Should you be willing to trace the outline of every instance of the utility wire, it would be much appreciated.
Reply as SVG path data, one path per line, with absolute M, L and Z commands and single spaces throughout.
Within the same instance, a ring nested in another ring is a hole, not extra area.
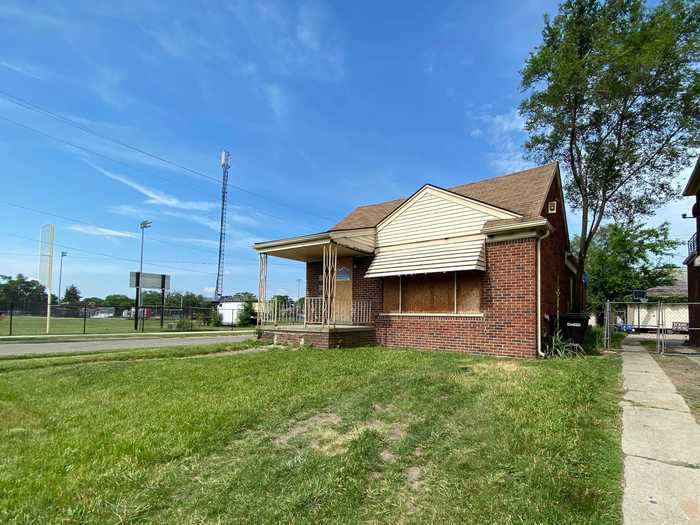
M 89 226 L 101 228 L 101 226 L 79 219 L 38 209 L 5 201 L 0 201 L 0 204 L 35 213 L 61 219 L 71 222 L 83 224 Z M 171 247 L 181 248 L 181 245 L 163 239 L 153 235 L 149 235 L 149 239 Z M 202 247 L 190 246 L 188 249 L 205 253 L 216 253 L 216 248 L 213 247 L 209 249 Z M 238 257 L 231 257 L 231 259 L 248 262 L 251 260 L 249 259 Z M 120 237 L 125 239 L 138 240 L 136 237 Z M 218 264 L 214 262 L 215 263 L 196 263 L 199 264 Z
M 54 245 L 65 249 L 95 255 L 106 258 L 136 263 L 140 263 L 138 259 L 134 259 L 108 254 L 86 250 L 54 242 Z M 215 273 L 179 267 L 171 267 L 163 265 L 159 265 L 163 268 L 180 271 L 183 271 L 208 275 L 216 275 Z M 15 234 L 7 233 L 6 235 L 34 242 L 40 243 L 40 240 Z M 144 264 L 154 264 L 145 260 L 144 260 Z
M 56 113 L 33 103 L 0 90 L 0 95 L 9 102 L 29 110 L 43 114 L 106 141 L 111 142 L 158 161 L 189 173 L 205 178 L 220 184 L 221 180 L 201 171 L 190 168 L 170 160 L 164 157 L 96 131 L 68 117 Z M 280 205 L 297 211 L 297 208 L 289 204 L 259 193 L 255 192 L 234 184 L 229 184 L 229 186 L 247 194 L 275 202 Z M 4 117 L 0 117 L 7 121 L 25 128 L 42 134 L 55 140 L 61 140 L 48 134 Z M 309 214 L 325 220 L 333 221 L 334 219 L 321 215 L 307 212 Z M 68 143 L 74 147 L 90 152 L 87 148 Z M 120 162 L 103 155 L 99 155 L 115 162 Z

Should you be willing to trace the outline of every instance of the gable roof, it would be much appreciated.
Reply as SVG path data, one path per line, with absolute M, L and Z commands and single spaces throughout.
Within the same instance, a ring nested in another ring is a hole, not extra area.
M 449 188 L 451 192 L 507 210 L 526 217 L 534 217 L 541 214 L 552 181 L 558 170 L 556 162 L 522 171 L 476 182 Z M 358 207 L 333 227 L 330 231 L 337 230 L 374 227 L 408 199 L 399 199 L 381 203 Z

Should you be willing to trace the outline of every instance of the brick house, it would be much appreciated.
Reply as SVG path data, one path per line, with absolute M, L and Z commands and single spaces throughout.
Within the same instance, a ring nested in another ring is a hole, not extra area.
M 548 165 L 446 189 L 426 184 L 408 198 L 358 207 L 331 229 L 323 233 L 254 244 L 260 256 L 259 334 L 263 339 L 331 347 L 374 343 L 383 345 L 472 352 L 504 356 L 535 357 L 541 348 L 541 334 L 545 334 L 554 315 L 568 311 L 577 260 L 570 254 L 567 225 L 558 164 Z M 274 256 L 306 262 L 306 297 L 303 308 L 266 302 L 267 256 Z
M 692 208 L 692 217 L 695 218 L 695 232 L 688 241 L 688 255 L 683 263 L 687 266 L 688 300 L 689 304 L 688 308 L 689 326 L 694 327 L 700 326 L 700 305 L 692 303 L 700 303 L 700 260 L 698 248 L 698 231 L 700 231 L 700 160 L 699 158 L 684 189 L 683 196 L 691 197 L 695 197 L 695 203 Z M 691 329 L 689 333 L 690 344 L 694 346 L 700 346 L 700 331 Z

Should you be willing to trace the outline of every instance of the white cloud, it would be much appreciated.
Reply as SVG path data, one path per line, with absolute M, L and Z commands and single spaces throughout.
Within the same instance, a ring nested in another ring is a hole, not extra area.
M 21 61 L 13 60 L 15 61 L 4 60 L 0 60 L 0 67 L 10 70 L 23 76 L 37 80 L 42 80 L 50 76 L 52 76 L 50 72 L 40 67 Z
M 104 102 L 117 109 L 122 110 L 133 103 L 133 99 L 124 93 L 122 86 L 125 78 L 125 74 L 119 71 L 109 67 L 102 66 L 97 69 L 95 75 L 90 84 L 91 87 L 95 92 Z
M 45 9 L 33 9 L 24 2 L 20 4 L 14 4 L 7 2 L 0 6 L 0 18 L 14 18 L 35 27 L 48 28 L 54 29 L 69 35 L 75 32 L 77 28 L 74 24 L 66 19 L 47 13 Z
M 264 87 L 264 92 L 270 109 L 278 120 L 284 118 L 288 111 L 288 100 L 287 96 L 279 85 L 275 84 L 266 84 Z
M 495 112 L 490 104 L 477 108 L 470 104 L 465 111 L 468 126 L 472 128 L 468 135 L 475 137 L 485 137 L 492 151 L 486 153 L 487 161 L 495 173 L 502 174 L 518 171 L 532 167 L 532 163 L 524 159 L 522 144 L 526 137 L 524 131 L 524 119 L 519 115 L 517 107 L 501 113 Z
M 107 237 L 126 238 L 138 238 L 137 233 L 115 230 L 96 226 L 88 225 L 70 225 L 67 229 L 88 235 Z
M 164 211 L 162 215 L 178 218 L 196 223 L 197 224 L 204 226 L 214 231 L 218 232 L 220 225 L 220 221 L 205 216 L 189 214 L 177 212 L 168 211 Z
M 114 173 L 99 166 L 87 160 L 83 159 L 85 163 L 104 175 L 125 185 L 148 197 L 145 202 L 148 204 L 159 205 L 186 210 L 198 210 L 202 211 L 209 210 L 216 208 L 218 204 L 214 202 L 198 201 L 183 201 L 171 195 L 135 182 L 121 175 Z

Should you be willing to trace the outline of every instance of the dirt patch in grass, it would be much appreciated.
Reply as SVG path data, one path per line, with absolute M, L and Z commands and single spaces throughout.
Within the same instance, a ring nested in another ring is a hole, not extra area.
M 513 372 L 518 371 L 524 369 L 521 363 L 517 361 L 513 360 L 499 360 L 497 361 L 487 361 L 474 364 L 472 367 L 475 371 L 482 371 L 480 370 L 488 371 L 495 370 L 509 372 Z
M 337 414 L 330 412 L 325 412 L 310 417 L 295 424 L 284 433 L 277 436 L 273 440 L 276 444 L 284 446 L 291 445 L 297 442 L 301 442 L 315 450 L 328 455 L 337 455 L 346 452 L 350 443 L 365 431 L 375 431 L 390 442 L 396 442 L 402 439 L 406 434 L 406 425 L 398 422 L 388 422 L 375 418 L 356 424 L 348 430 L 343 430 L 343 421 Z M 390 409 L 383 407 L 386 413 Z
M 690 358 L 682 355 L 660 355 L 653 352 L 650 352 L 656 361 L 672 382 L 689 407 L 697 422 L 700 423 L 700 366 Z

